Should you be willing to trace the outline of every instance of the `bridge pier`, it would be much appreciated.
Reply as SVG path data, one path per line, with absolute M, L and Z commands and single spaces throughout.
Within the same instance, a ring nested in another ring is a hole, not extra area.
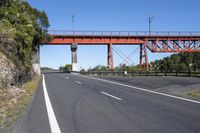
M 71 46 L 71 50 L 72 62 L 72 71 L 78 71 L 78 69 L 77 66 L 78 68 L 77 63 L 77 51 L 78 45 L 75 43 L 74 42 Z
M 110 68 L 108 69 L 113 69 L 114 68 L 113 57 L 112 43 L 110 43 L 109 45 L 108 43 L 108 48 L 107 61 L 107 66 Z
M 148 71 L 149 70 L 148 59 L 147 49 L 146 42 L 144 44 L 140 44 L 140 70 L 144 69 L 143 68 L 147 70 Z

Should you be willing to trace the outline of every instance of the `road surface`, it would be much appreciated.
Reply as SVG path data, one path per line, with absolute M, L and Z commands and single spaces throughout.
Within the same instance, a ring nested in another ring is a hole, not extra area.
M 200 133 L 200 102 L 196 101 L 190 101 L 169 95 L 165 95 L 165 93 L 154 93 L 154 88 L 164 85 L 166 87 L 168 82 L 172 84 L 186 84 L 186 81 L 183 82 L 179 81 L 173 82 L 166 81 L 155 83 L 151 81 L 151 78 L 132 79 L 127 80 L 123 78 L 100 80 L 80 76 L 73 74 L 53 73 L 51 74 L 44 74 L 44 81 L 41 83 L 29 110 L 22 126 L 18 131 L 20 133 L 50 133 L 52 132 L 57 133 L 61 132 L 62 133 Z M 194 80 L 187 82 L 193 84 L 198 83 L 198 82 Z M 108 80 L 112 82 L 107 82 Z

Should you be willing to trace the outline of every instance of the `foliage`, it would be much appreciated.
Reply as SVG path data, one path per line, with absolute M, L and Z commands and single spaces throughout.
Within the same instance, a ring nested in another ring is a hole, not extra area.
M 125 64 L 121 64 L 121 65 L 116 67 L 112 69 L 111 70 L 108 66 L 98 65 L 93 68 L 89 68 L 88 71 L 133 71 L 138 69 L 140 67 L 136 66 L 126 66 Z
M 105 66 L 101 65 L 98 65 L 93 68 L 91 68 L 87 71 L 104 71 L 109 70 L 109 68 Z
M 72 65 L 71 64 L 67 64 L 64 66 L 60 66 L 59 71 L 64 72 L 68 72 L 72 71 Z
M 197 53 L 183 53 L 173 54 L 169 57 L 166 57 L 160 60 L 156 60 L 152 62 L 150 62 L 149 67 L 150 67 L 150 71 L 170 72 L 174 72 L 193 71 L 200 71 L 200 53 L 196 52 Z M 133 66 L 126 66 L 125 64 L 121 64 L 123 65 L 118 66 L 111 70 L 116 71 L 140 71 L 140 69 L 139 65 Z M 88 71 L 110 71 L 110 69 L 108 67 L 100 65 L 98 65 L 93 68 L 88 69 Z
M 31 67 L 31 62 L 33 53 L 36 49 L 42 42 L 45 38 L 47 35 L 47 29 L 49 26 L 48 18 L 45 12 L 44 11 L 40 11 L 36 9 L 31 7 L 28 3 L 28 2 L 20 0 L 11 0 L 10 4 L 4 7 L 0 8 L 0 50 L 1 50 L 10 57 L 18 64 L 16 65 L 23 67 L 22 69 L 29 71 L 30 71 Z M 13 41 L 9 43 L 10 39 L 11 40 Z M 13 52 L 8 52 L 11 51 Z
M 86 72 L 86 70 L 85 69 L 81 69 L 80 72 Z
M 199 71 L 200 69 L 200 53 L 196 52 L 197 53 L 187 53 L 186 52 L 182 53 L 174 54 L 169 57 L 167 57 L 161 60 L 156 60 L 154 63 L 153 61 L 154 66 L 153 64 L 151 68 L 153 70 L 164 72 L 171 72 L 178 71 L 176 72 L 191 71 Z

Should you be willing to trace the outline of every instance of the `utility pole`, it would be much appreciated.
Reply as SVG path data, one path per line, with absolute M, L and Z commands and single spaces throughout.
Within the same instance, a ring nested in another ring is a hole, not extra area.
M 76 15 L 72 14 L 72 28 L 73 34 L 75 34 L 75 30 L 74 23 L 75 19 L 74 21 L 75 17 L 75 16 Z
M 149 36 L 151 36 L 151 25 L 153 17 L 151 16 L 149 16 Z

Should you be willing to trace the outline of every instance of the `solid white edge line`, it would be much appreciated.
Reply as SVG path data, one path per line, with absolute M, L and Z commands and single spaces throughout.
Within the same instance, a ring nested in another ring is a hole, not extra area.
M 112 95 L 105 92 L 101 91 L 101 93 L 108 96 L 118 100 L 121 101 L 122 99 L 118 97 Z
M 61 133 L 61 131 L 56 118 L 55 114 L 50 101 L 47 90 L 45 82 L 45 77 L 43 74 L 43 88 L 45 101 L 48 115 L 49 122 L 51 130 L 51 133 Z
M 80 76 L 92 79 L 101 81 L 114 84 L 117 85 L 124 86 L 125 87 L 132 88 L 138 90 L 147 92 L 160 95 L 168 97 L 177 99 L 186 101 L 194 103 L 200 104 L 200 101 L 193 100 L 181 97 L 168 94 L 163 93 L 150 90 L 138 87 L 133 86 L 120 83 L 119 83 L 112 81 L 102 79 L 86 76 L 80 75 Z

